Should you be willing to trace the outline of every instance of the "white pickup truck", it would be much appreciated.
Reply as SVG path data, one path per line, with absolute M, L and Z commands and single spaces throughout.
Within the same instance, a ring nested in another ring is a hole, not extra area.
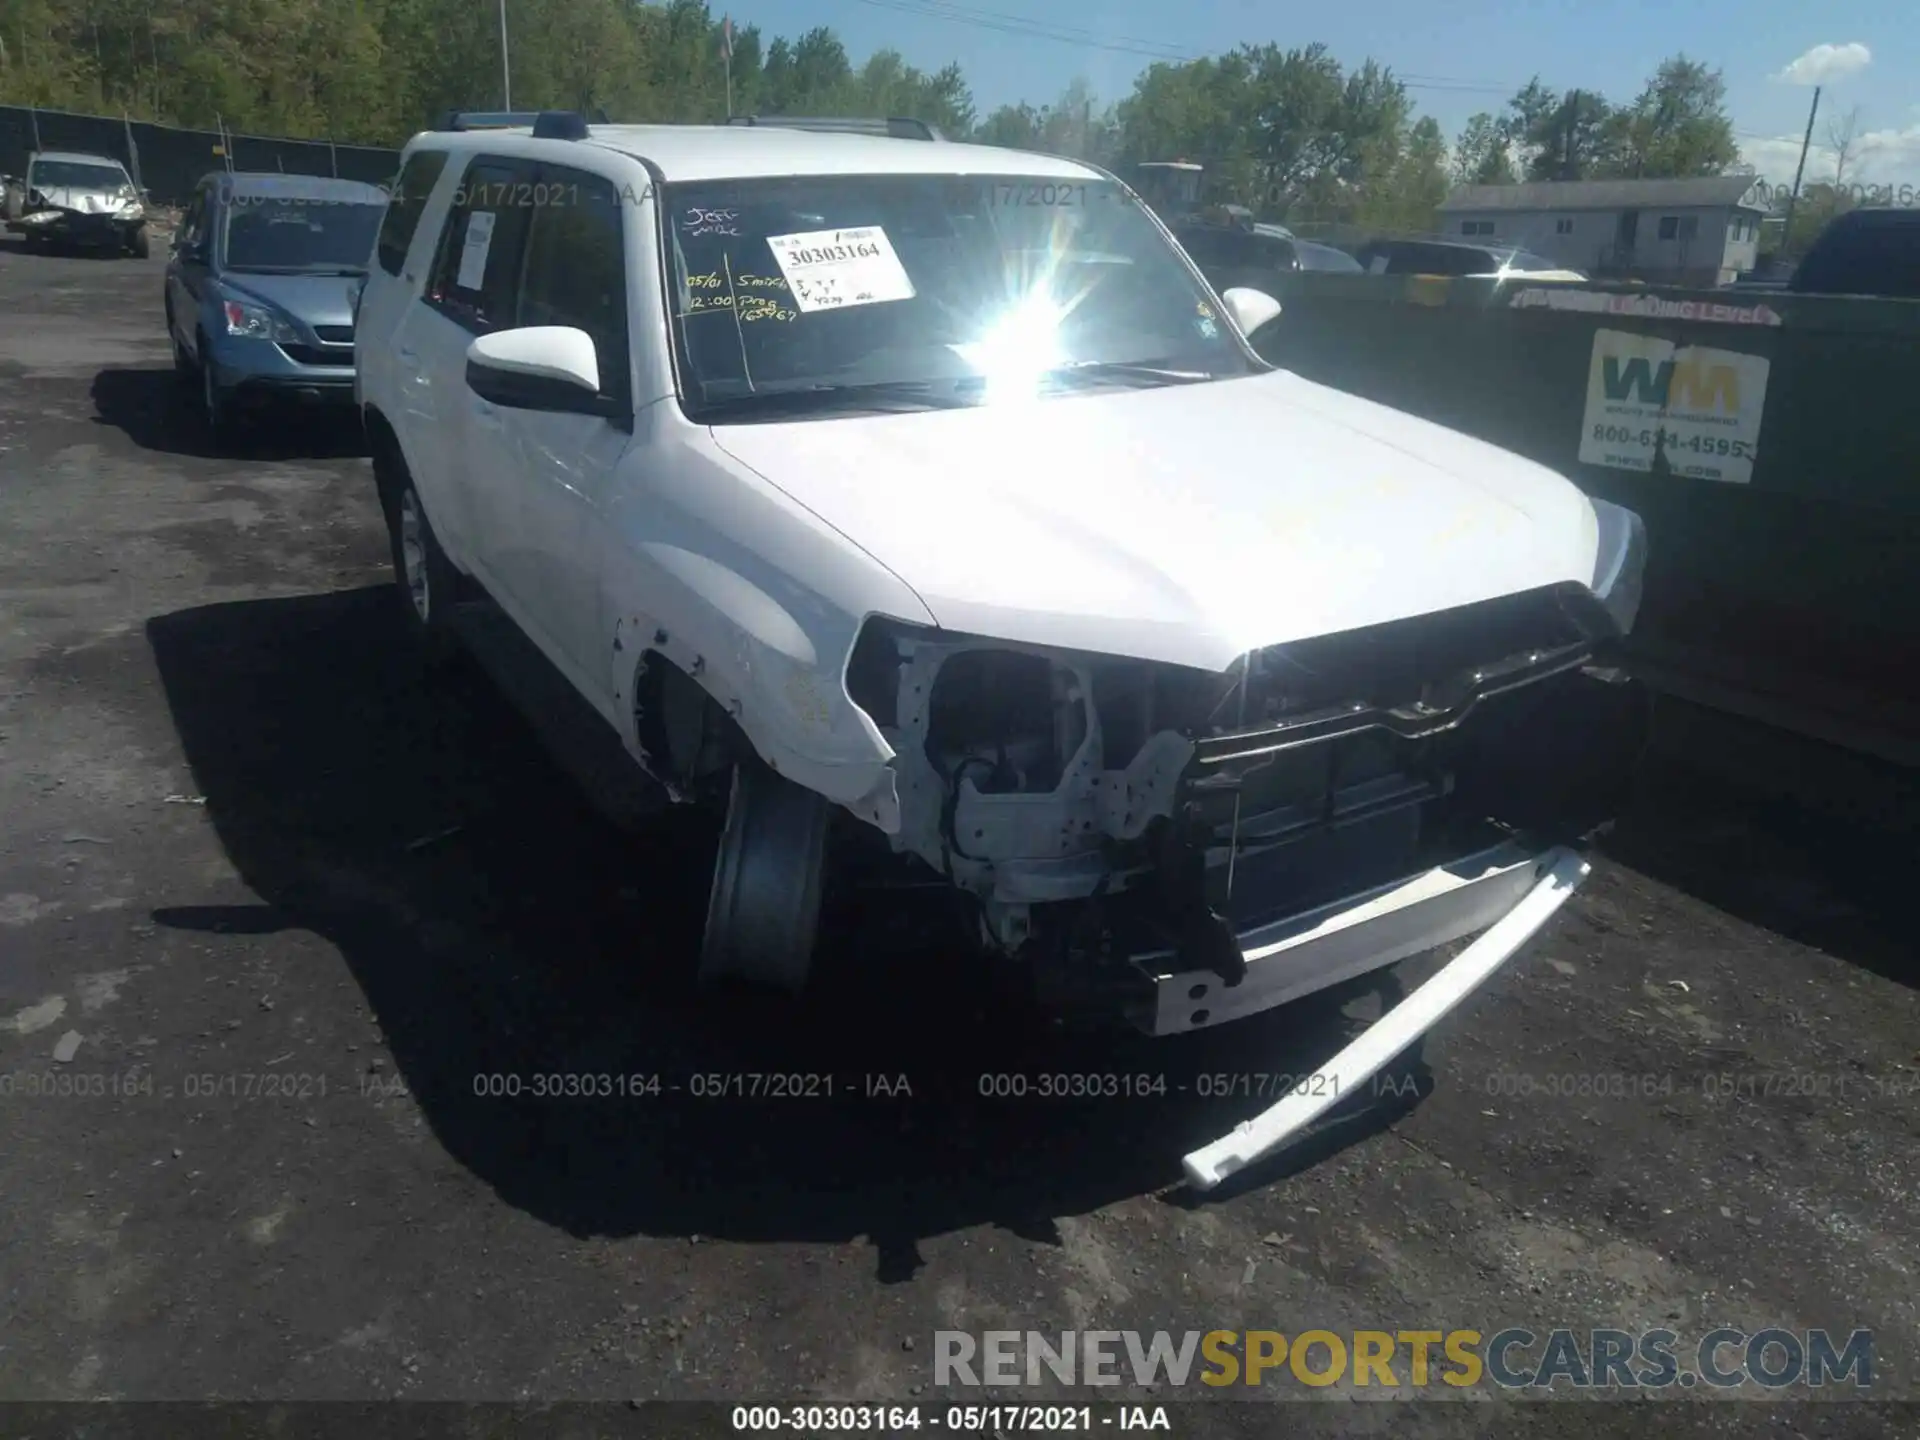
M 505 617 L 608 740 L 672 799 L 725 806 L 700 971 L 798 989 L 809 971 L 836 813 L 873 828 L 896 859 L 961 891 L 978 941 L 1023 966 L 1046 1001 L 1170 1035 L 1220 1025 L 1458 939 L 1486 933 L 1332 1062 L 1349 1093 L 1516 951 L 1587 873 L 1579 851 L 1633 757 L 1631 686 L 1609 656 L 1636 616 L 1646 547 L 1640 520 L 1525 458 L 1268 366 L 1247 339 L 1281 308 L 1258 291 L 1216 293 L 1132 191 L 1096 167 L 1017 151 L 791 127 L 612 127 L 552 113 L 521 129 L 426 132 L 408 144 L 356 322 L 357 383 L 408 622 L 430 654 L 446 653 L 475 609 Z M 1186 1161 L 1204 1187 L 1275 1146 L 1331 1099 L 1297 1095 Z

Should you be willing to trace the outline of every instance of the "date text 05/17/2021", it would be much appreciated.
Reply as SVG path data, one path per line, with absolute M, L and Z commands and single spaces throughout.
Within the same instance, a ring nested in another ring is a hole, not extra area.
M 924 1405 L 910 1404 L 867 1404 L 742 1405 L 731 1408 L 730 1427 L 734 1433 L 767 1433 L 800 1436 L 858 1434 L 907 1437 L 923 1431 L 961 1435 L 998 1435 L 1116 1431 L 1173 1431 L 1166 1405 L 1111 1404 L 1093 1405 Z

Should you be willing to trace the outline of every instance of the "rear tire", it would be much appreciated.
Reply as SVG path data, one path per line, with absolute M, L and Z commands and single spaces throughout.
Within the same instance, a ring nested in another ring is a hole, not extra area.
M 388 520 L 395 577 L 406 626 L 425 666 L 433 671 L 444 668 L 456 659 L 460 650 L 450 622 L 450 611 L 458 597 L 459 575 L 439 544 L 410 476 L 398 476 Z
M 751 755 L 734 765 L 725 824 L 716 856 L 698 977 L 704 987 L 732 979 L 794 995 L 804 989 L 810 972 L 821 910 L 831 805 L 823 797 L 784 778 Z
M 150 254 L 150 242 L 146 231 L 143 227 L 132 232 L 128 238 L 127 245 L 128 252 L 135 258 L 146 259 Z

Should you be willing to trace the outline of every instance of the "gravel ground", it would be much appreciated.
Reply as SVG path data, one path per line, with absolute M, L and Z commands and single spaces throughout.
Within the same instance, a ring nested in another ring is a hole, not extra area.
M 1912 872 L 1911 790 L 1858 761 L 1666 707 L 1661 756 L 1586 887 L 1533 946 L 1394 1071 L 1393 1089 L 1271 1166 L 1201 1202 L 1177 1187 L 1179 1154 L 1261 1103 L 1201 1096 L 1199 1074 L 1302 1073 L 1330 1055 L 1375 998 L 1291 1010 L 1190 1044 L 1078 1039 L 966 1002 L 907 926 L 858 925 L 855 900 L 829 918 L 829 981 L 806 1007 L 700 1005 L 686 994 L 710 837 L 679 823 L 636 841 L 606 828 L 482 680 L 422 681 L 401 646 L 367 464 L 344 418 L 272 425 L 242 458 L 211 457 L 167 367 L 158 254 L 151 262 L 37 257 L 0 243 L 0 899 L 0 1115 L 0 1396 L 16 1399 L 592 1400 L 817 1397 L 932 1401 L 936 1329 L 1649 1329 L 1872 1328 L 1880 1397 L 1914 1395 L 1920 1031 L 1914 927 L 1897 886 Z M 1529 1404 L 1485 1389 L 1420 1406 L 1292 1405 L 1284 1419 L 1352 1432 L 1645 1434 L 1644 1404 Z M 1880 1404 L 1666 1403 L 1665 1423 L 1705 1433 L 1911 1434 L 1912 1417 Z M 1164 1075 L 1166 1095 L 1087 1103 L 981 1098 L 981 1074 Z M 475 1075 L 658 1075 L 662 1093 L 617 1103 L 481 1097 Z M 834 1099 L 693 1098 L 698 1075 L 832 1073 Z M 1176 1411 L 1176 1432 L 1281 1433 L 1265 1405 L 1208 1403 Z M 1377 1391 L 1286 1383 L 1268 1396 L 1364 1401 Z M 1551 1094 L 1559 1076 L 1599 1077 L 1599 1093 Z M 99 1094 L 31 1094 L 51 1074 Z

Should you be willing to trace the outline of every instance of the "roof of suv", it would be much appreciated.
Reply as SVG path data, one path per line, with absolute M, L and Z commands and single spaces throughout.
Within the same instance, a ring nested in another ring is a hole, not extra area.
M 586 141 L 534 140 L 528 128 L 432 133 L 440 148 L 552 157 L 560 145 L 593 144 L 651 162 L 666 182 L 779 177 L 808 174 L 991 174 L 1094 181 L 1105 178 L 1092 168 L 1067 159 L 1018 150 L 965 144 L 802 130 L 765 122 L 752 126 L 646 125 L 591 125 Z

